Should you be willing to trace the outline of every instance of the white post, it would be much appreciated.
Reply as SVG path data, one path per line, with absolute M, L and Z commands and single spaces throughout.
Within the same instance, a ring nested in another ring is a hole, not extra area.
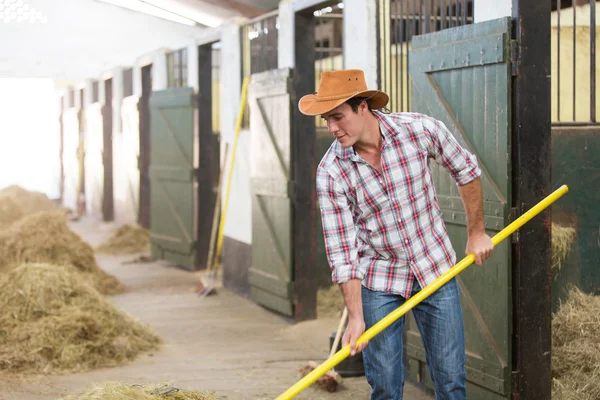
M 295 64 L 295 13 L 292 0 L 282 0 L 279 5 L 279 19 L 278 42 L 278 68 L 294 68 Z
M 345 69 L 362 69 L 365 73 L 368 88 L 376 88 L 377 82 L 378 67 L 377 56 L 377 7 L 376 0 L 345 0 L 343 12 L 344 30 L 344 44 L 343 42 L 344 66 Z
M 187 86 L 193 88 L 196 94 L 199 90 L 199 73 L 198 71 L 199 67 L 198 50 L 198 46 L 195 41 L 194 43 L 187 46 L 188 65 L 187 70 Z
M 154 57 L 152 71 L 152 91 L 162 90 L 166 89 L 168 85 L 167 72 L 167 60 L 166 55 L 167 51 L 165 49 L 161 49 L 154 53 Z

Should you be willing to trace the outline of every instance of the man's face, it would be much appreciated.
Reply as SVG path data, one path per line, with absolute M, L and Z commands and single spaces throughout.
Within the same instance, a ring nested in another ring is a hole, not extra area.
M 322 119 L 326 120 L 329 132 L 333 134 L 343 148 L 348 148 L 354 145 L 360 138 L 363 134 L 365 128 L 364 113 L 367 108 L 366 103 L 363 102 L 359 107 L 356 114 L 349 105 L 345 103 L 337 107 L 331 111 L 322 115 Z

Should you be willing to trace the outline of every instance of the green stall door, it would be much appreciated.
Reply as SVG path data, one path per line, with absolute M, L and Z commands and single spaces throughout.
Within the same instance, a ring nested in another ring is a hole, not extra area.
M 443 122 L 460 143 L 476 155 L 482 170 L 485 222 L 488 234 L 492 237 L 509 223 L 511 194 L 510 119 L 511 109 L 510 34 L 510 20 L 508 18 L 448 29 L 435 33 L 414 37 L 412 50 L 409 54 L 409 72 L 413 85 L 412 111 L 429 115 Z M 495 248 L 494 256 L 483 266 L 473 265 L 458 276 L 464 317 L 466 339 L 468 398 L 493 400 L 510 398 L 511 360 L 511 249 L 509 239 Z M 467 235 L 465 212 L 456 184 L 445 170 L 432 161 L 433 172 L 437 196 L 450 237 L 457 254 L 457 261 L 464 257 Z M 432 387 L 426 365 L 425 355 L 418 330 L 411 314 L 408 319 L 406 336 L 410 375 Z
M 192 88 L 174 88 L 153 92 L 150 102 L 151 114 L 151 152 L 149 173 L 150 177 L 151 202 L 151 242 L 152 256 L 186 268 L 193 268 L 195 261 L 194 199 L 194 105 Z

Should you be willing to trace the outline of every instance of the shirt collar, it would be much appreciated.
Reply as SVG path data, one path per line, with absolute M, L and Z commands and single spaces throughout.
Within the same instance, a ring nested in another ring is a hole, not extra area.
M 379 123 L 381 133 L 383 137 L 382 142 L 382 146 L 386 144 L 389 139 L 396 135 L 397 131 L 397 128 L 394 122 L 385 114 L 375 110 L 372 111 L 374 115 L 377 119 Z M 359 160 L 359 156 L 353 147 L 343 148 L 337 140 L 335 140 L 335 152 L 337 157 L 341 159 L 350 159 L 353 161 Z

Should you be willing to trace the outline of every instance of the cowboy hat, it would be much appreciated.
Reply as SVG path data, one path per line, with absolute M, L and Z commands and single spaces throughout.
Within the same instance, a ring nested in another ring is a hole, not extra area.
M 368 90 L 363 70 L 353 69 L 348 70 L 342 70 L 322 72 L 318 92 L 303 96 L 299 102 L 299 110 L 305 115 L 314 116 L 324 114 L 332 110 L 350 99 L 355 97 L 368 98 L 372 109 L 378 109 L 383 107 L 388 103 L 389 99 L 388 95 L 378 90 Z

